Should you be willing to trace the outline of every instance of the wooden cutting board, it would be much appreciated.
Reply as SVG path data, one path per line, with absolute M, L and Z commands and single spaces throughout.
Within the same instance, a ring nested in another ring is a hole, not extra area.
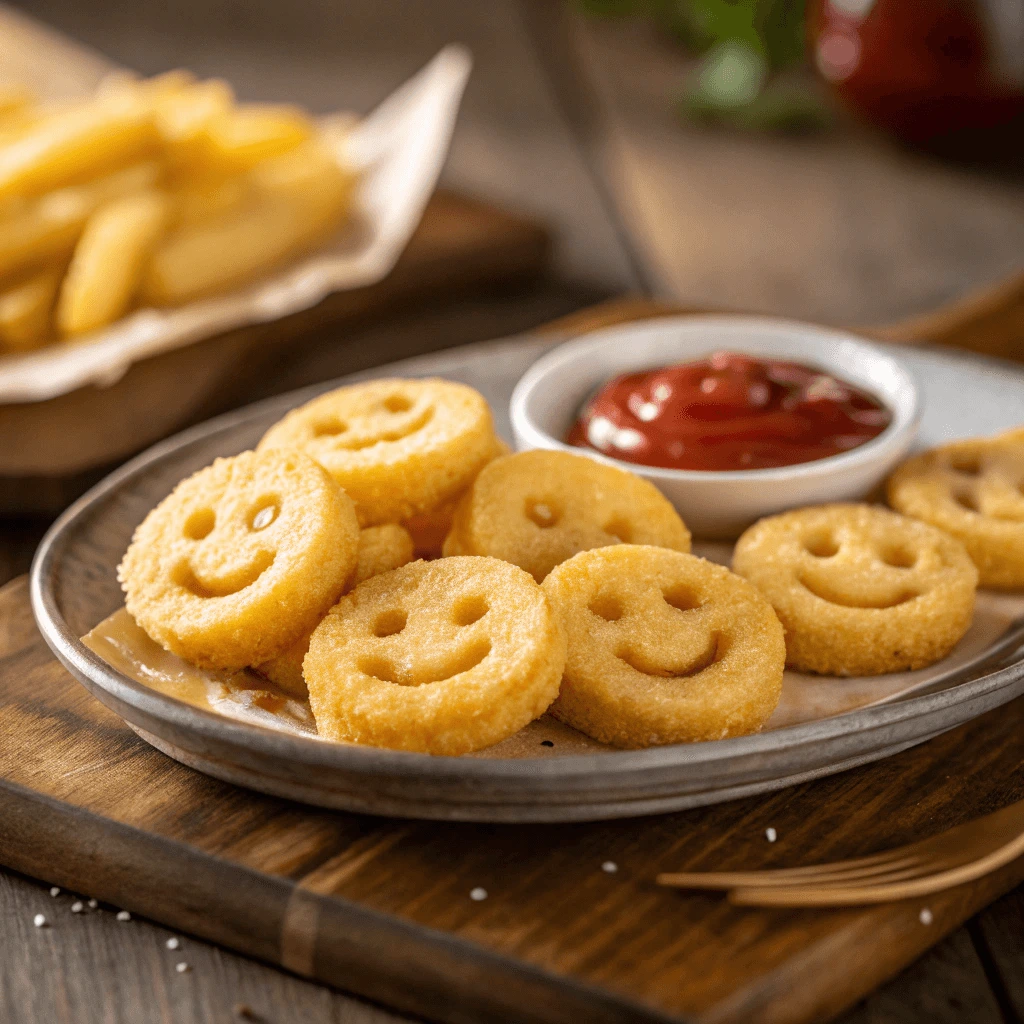
M 716 895 L 679 893 L 653 884 L 659 870 L 784 866 L 860 855 L 921 838 L 1024 797 L 1024 700 L 886 761 L 775 794 L 663 817 L 590 824 L 511 826 L 407 822 L 323 811 L 248 792 L 193 772 L 149 747 L 56 664 L 35 628 L 24 576 L 0 590 L 0 863 L 407 1012 L 446 1022 L 611 1022 L 615 1021 L 798 1022 L 827 1020 L 892 975 L 986 904 L 1024 880 L 1024 858 L 981 881 L 923 900 L 839 912 L 736 909 Z

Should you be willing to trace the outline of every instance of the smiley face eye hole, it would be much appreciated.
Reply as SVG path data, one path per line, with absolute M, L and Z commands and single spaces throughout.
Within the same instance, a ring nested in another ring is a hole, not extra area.
M 964 509 L 969 512 L 978 513 L 980 509 L 975 495 L 970 490 L 959 490 L 953 493 L 954 500 Z
M 453 622 L 460 627 L 471 625 L 481 619 L 489 610 L 489 605 L 484 597 L 477 595 L 461 597 L 455 604 L 452 611 Z
M 409 411 L 412 407 L 412 401 L 406 396 L 398 393 L 387 396 L 382 403 L 384 407 L 389 413 L 396 414 Z
M 604 526 L 604 532 L 616 537 L 620 542 L 630 544 L 633 536 L 633 529 L 631 524 L 621 517 L 615 517 Z
M 275 522 L 280 513 L 280 505 L 277 498 L 272 496 L 266 496 L 257 501 L 250 509 L 247 516 L 247 523 L 249 530 L 257 532 L 265 529 Z
M 404 629 L 407 623 L 407 616 L 405 611 L 400 609 L 393 609 L 379 614 L 374 621 L 372 628 L 373 635 L 380 638 L 396 635 Z M 377 673 L 367 673 L 373 675 Z
M 216 524 L 216 515 L 213 509 L 207 508 L 203 508 L 193 511 L 188 517 L 184 525 L 183 532 L 186 538 L 195 541 L 200 541 L 212 532 Z
M 978 456 L 965 453 L 954 453 L 949 458 L 949 463 L 952 469 L 961 474 L 971 476 L 976 476 L 980 474 L 981 470 L 980 460 Z
M 808 553 L 817 558 L 831 558 L 839 552 L 839 546 L 831 532 L 813 533 L 804 539 L 804 548 Z
M 622 617 L 623 611 L 621 601 L 612 594 L 597 594 L 588 605 L 589 610 L 598 617 L 607 621 L 617 621 Z
M 703 603 L 697 595 L 689 588 L 684 585 L 680 585 L 663 590 L 663 598 L 668 605 L 680 611 L 689 611 L 699 608 Z
M 555 504 L 548 500 L 528 499 L 525 505 L 525 516 L 542 529 L 555 526 L 561 518 L 561 512 Z
M 337 436 L 346 433 L 349 428 L 348 424 L 342 421 L 333 419 L 318 422 L 313 425 L 313 433 L 315 437 L 330 436 Z
M 916 565 L 919 555 L 906 547 L 898 544 L 885 547 L 879 553 L 880 560 L 887 565 L 897 568 L 909 569 Z

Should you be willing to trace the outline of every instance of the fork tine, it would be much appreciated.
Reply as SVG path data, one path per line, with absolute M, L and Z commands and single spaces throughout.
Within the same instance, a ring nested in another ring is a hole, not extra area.
M 904 867 L 917 861 L 918 857 L 903 850 L 889 851 L 887 857 L 879 856 L 798 868 L 763 870 L 759 871 L 659 873 L 656 880 L 658 884 L 670 887 L 702 889 L 726 889 L 738 886 L 773 886 L 806 885 L 839 878 L 853 878 L 891 870 L 895 867 Z
M 921 897 L 971 881 L 999 868 L 1024 854 L 1024 834 L 979 858 L 947 866 L 937 861 L 929 864 L 928 869 L 901 880 L 859 885 L 795 885 L 787 887 L 737 887 L 729 892 L 730 903 L 746 906 L 778 906 L 801 907 L 860 905 Z

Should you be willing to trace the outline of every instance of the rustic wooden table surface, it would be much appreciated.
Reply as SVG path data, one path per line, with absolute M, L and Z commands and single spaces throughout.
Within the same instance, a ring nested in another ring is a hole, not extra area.
M 791 140 L 730 136 L 678 124 L 670 108 L 685 63 L 672 46 L 631 25 L 589 23 L 548 0 L 452 0 L 431 4 L 400 0 L 325 5 L 313 0 L 182 0 L 166 6 L 124 0 L 22 0 L 21 8 L 143 73 L 181 66 L 231 79 L 245 98 L 296 100 L 318 110 L 370 107 L 446 41 L 459 38 L 473 49 L 477 62 L 446 176 L 448 185 L 544 217 L 556 234 L 552 277 L 534 286 L 417 307 L 364 330 L 354 346 L 314 344 L 297 351 L 266 388 L 276 392 L 362 367 L 353 351 L 371 352 L 375 361 L 522 330 L 612 293 L 633 290 L 703 305 L 769 311 L 836 322 L 871 324 L 918 313 L 1020 268 L 1024 251 L 1024 190 L 1021 179 L 946 166 L 900 151 L 851 124 L 823 138 Z M 245 1020 L 385 1024 L 406 1019 L 184 936 L 169 950 L 167 930 L 143 921 L 118 922 L 108 907 L 71 915 L 71 894 L 52 897 L 41 883 L 0 871 L 0 1023 L 204 1024 Z M 981 1024 L 1024 1022 L 1024 891 L 1018 889 L 988 909 L 843 1018 L 846 1024 L 965 1021 Z M 26 569 L 45 523 L 0 523 L 0 584 Z M 42 911 L 53 925 L 37 931 L 31 921 Z

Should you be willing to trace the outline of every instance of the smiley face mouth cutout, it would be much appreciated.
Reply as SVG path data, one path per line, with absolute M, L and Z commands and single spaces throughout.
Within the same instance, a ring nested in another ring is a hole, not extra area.
M 178 564 L 172 573 L 173 582 L 198 598 L 222 598 L 231 596 L 254 584 L 273 564 L 275 557 L 273 553 L 266 551 L 261 551 L 247 568 L 239 573 L 232 575 L 230 583 L 204 582 L 198 579 L 190 563 L 186 560 Z
M 376 430 L 372 436 L 360 435 L 353 431 L 353 436 L 349 438 L 345 436 L 352 429 L 348 423 L 335 419 L 328 420 L 315 424 L 313 431 L 315 438 L 332 438 L 332 447 L 352 451 L 356 451 L 370 448 L 380 443 L 392 443 L 402 440 L 423 429 L 432 420 L 435 411 L 433 405 L 427 405 L 416 415 L 401 424 Z M 408 408 L 389 408 L 388 411 L 396 415 Z
M 797 581 L 807 590 L 816 597 L 827 602 L 842 607 L 878 610 L 893 608 L 909 602 L 921 596 L 918 592 L 907 589 L 895 591 L 891 597 L 868 598 L 864 597 L 853 597 L 837 588 L 832 584 L 810 579 L 805 576 L 800 576 Z
M 361 658 L 358 664 L 359 670 L 365 674 L 381 681 L 403 686 L 419 686 L 442 682 L 469 671 L 483 662 L 491 652 L 491 644 L 489 640 L 481 639 L 453 652 L 451 657 L 444 664 L 437 666 L 433 672 L 419 672 L 400 669 L 391 660 L 384 656 L 368 656 Z
M 627 647 L 616 651 L 616 657 L 634 670 L 648 676 L 669 679 L 681 679 L 694 677 L 721 659 L 725 652 L 725 639 L 721 634 L 713 633 L 709 636 L 705 649 L 685 667 L 666 668 L 663 664 L 656 664 L 641 652 Z

